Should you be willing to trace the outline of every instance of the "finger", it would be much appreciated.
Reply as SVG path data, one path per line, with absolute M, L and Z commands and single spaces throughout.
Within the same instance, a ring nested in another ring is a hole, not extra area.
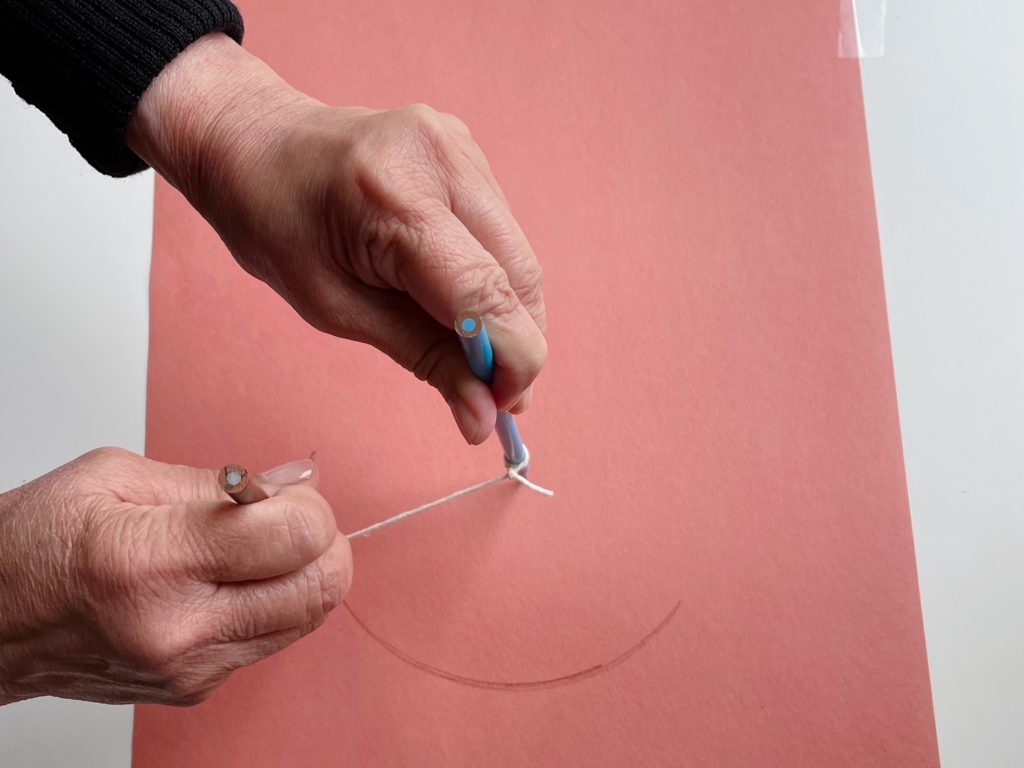
M 302 627 L 293 627 L 261 635 L 246 641 L 227 644 L 222 652 L 225 657 L 223 664 L 228 668 L 232 670 L 256 663 L 282 650 L 321 625 Z
M 298 627 L 318 626 L 334 608 L 339 605 L 351 584 L 352 570 L 351 551 L 347 539 L 339 533 L 327 551 L 316 560 L 296 572 L 263 581 L 222 585 L 216 597 L 223 610 L 224 620 L 218 630 L 217 641 L 224 642 L 244 640 Z
M 373 345 L 420 378 L 438 389 L 449 406 L 457 425 L 466 441 L 473 445 L 483 442 L 492 432 L 496 417 L 496 408 L 491 390 L 472 374 L 454 331 L 438 323 L 407 295 L 366 286 L 349 286 L 344 295 L 329 301 L 338 305 L 327 310 L 336 318 L 323 329 L 328 332 L 343 329 L 348 337 Z
M 158 506 L 192 502 L 213 501 L 227 499 L 218 486 L 215 470 L 158 462 L 120 448 L 101 448 L 91 451 L 73 462 L 69 467 L 81 471 L 85 481 L 106 491 L 113 491 L 122 500 L 136 504 Z
M 546 331 L 546 312 L 542 289 L 542 270 L 538 260 L 524 233 L 512 214 L 480 150 L 470 149 L 466 151 L 481 155 L 471 171 L 459 173 L 450 190 L 453 212 L 471 233 L 506 272 L 511 286 L 542 332 Z
M 423 211 L 415 222 L 398 233 L 392 268 L 396 286 L 406 291 L 436 320 L 446 328 L 451 328 L 458 313 L 471 308 L 482 314 L 495 350 L 495 375 L 491 387 L 497 408 L 502 411 L 515 403 L 541 370 L 547 357 L 547 346 L 543 333 L 513 288 L 505 271 L 448 208 L 437 202 Z
M 232 502 L 210 502 L 187 505 L 184 511 L 173 508 L 170 524 L 175 530 L 172 539 L 184 543 L 174 555 L 179 565 L 196 578 L 211 582 L 235 582 L 270 578 L 295 571 L 316 560 L 331 546 L 337 534 L 336 522 L 330 507 L 321 495 L 308 486 L 290 486 L 281 489 L 274 497 L 253 504 L 237 505 Z

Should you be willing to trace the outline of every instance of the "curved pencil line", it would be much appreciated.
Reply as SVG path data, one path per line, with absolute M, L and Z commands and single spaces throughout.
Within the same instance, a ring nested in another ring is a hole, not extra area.
M 377 634 L 357 615 L 346 601 L 344 605 L 348 612 L 365 633 L 395 657 L 415 668 L 446 680 L 471 687 L 495 690 L 520 691 L 544 689 L 577 682 L 604 673 L 623 663 L 640 650 L 653 638 L 668 626 L 681 606 L 681 601 L 677 602 L 656 626 L 624 652 L 606 662 L 597 664 L 579 671 L 552 678 L 528 681 L 504 681 L 481 679 L 458 674 L 426 663 L 404 652 Z

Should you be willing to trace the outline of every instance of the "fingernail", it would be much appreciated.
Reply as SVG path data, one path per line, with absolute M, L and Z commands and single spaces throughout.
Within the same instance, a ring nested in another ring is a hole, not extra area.
M 318 470 L 315 460 L 315 452 L 308 458 L 295 461 L 262 472 L 259 477 L 264 483 L 276 486 L 306 484 L 316 487 L 318 476 Z

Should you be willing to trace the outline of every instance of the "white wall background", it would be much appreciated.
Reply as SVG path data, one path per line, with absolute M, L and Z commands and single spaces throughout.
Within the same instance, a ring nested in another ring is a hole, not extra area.
M 148 284 L 153 196 L 152 171 L 127 180 L 108 179 L 90 169 L 46 118 L 17 98 L 6 80 L 0 80 L 0 491 L 19 485 L 97 446 L 116 445 L 142 452 L 144 444 L 145 391 L 148 338 Z M 59 766 L 82 768 L 123 768 L 129 765 L 132 709 L 53 699 L 39 699 L 0 708 L 0 768 L 49 768 Z
M 889 0 L 885 58 L 862 61 L 862 68 L 914 527 L 941 753 L 945 768 L 1016 768 L 1024 764 L 1021 693 L 1024 689 L 1024 135 L 1024 3 L 1014 1 Z M 14 486 L 100 444 L 143 449 L 148 274 L 153 178 L 149 173 L 127 180 L 108 180 L 91 171 L 41 115 L 22 105 L 5 82 L 0 86 L 0 490 Z M 0 709 L 0 766 L 10 768 L 63 766 L 121 768 L 129 765 L 131 709 L 38 699 Z
M 1018 768 L 1024 765 L 1024 338 L 1024 4 L 1018 0 L 890 0 L 885 57 L 861 61 L 907 471 L 941 756 L 945 768 Z

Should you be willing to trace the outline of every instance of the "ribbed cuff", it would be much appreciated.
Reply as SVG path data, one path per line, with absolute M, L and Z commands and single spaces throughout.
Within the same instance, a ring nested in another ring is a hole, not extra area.
M 20 96 L 43 111 L 93 167 L 110 176 L 126 176 L 146 168 L 146 164 L 126 146 L 124 136 L 133 111 L 146 88 L 170 61 L 193 42 L 209 32 L 222 31 L 241 43 L 244 23 L 235 5 L 224 0 L 0 0 L 0 71 L 9 78 Z

